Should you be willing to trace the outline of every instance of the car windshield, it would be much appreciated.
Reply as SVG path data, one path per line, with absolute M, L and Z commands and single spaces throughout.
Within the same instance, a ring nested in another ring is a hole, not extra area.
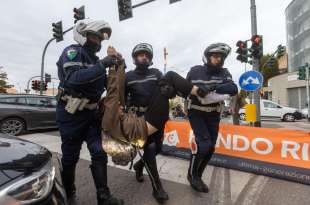
M 263 102 L 264 103 L 264 107 L 269 108 L 279 108 L 279 105 L 276 104 L 271 102 L 265 102 L 267 101 Z

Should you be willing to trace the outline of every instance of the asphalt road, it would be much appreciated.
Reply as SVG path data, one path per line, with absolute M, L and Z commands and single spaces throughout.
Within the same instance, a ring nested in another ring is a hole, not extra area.
M 244 172 L 217 167 L 209 166 L 204 174 L 203 178 L 210 187 L 210 193 L 206 194 L 200 193 L 193 191 L 186 180 L 186 176 L 188 165 L 188 161 L 186 160 L 163 156 L 158 156 L 158 166 L 161 179 L 166 190 L 169 194 L 170 200 L 165 204 L 170 205 L 235 205 L 305 205 L 309 204 L 310 188 L 308 185 L 286 181 Z M 139 183 L 135 181 L 134 172 L 130 171 L 127 167 L 118 167 L 109 161 L 108 175 L 109 186 L 114 195 L 124 199 L 127 205 L 154 205 L 158 203 L 152 198 L 152 190 L 150 182 L 146 175 L 144 183 Z M 96 193 L 89 167 L 90 157 L 85 146 L 81 151 L 81 158 L 77 166 L 76 181 L 78 197 L 78 201 L 80 205 L 96 205 Z M 41 133 L 33 133 L 21 136 L 20 137 L 37 143 L 46 147 L 55 153 L 61 153 L 60 148 L 60 139 L 57 131 Z

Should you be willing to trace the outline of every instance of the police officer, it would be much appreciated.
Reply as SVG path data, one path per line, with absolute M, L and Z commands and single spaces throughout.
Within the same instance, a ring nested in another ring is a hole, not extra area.
M 133 61 L 136 66 L 135 69 L 126 73 L 125 88 L 125 92 L 128 109 L 135 112 L 138 116 L 142 116 L 146 112 L 154 94 L 155 94 L 158 89 L 158 80 L 162 78 L 162 73 L 158 69 L 154 68 L 149 68 L 152 64 L 153 54 L 153 50 L 151 45 L 146 43 L 141 43 L 136 45 L 132 51 L 132 55 Z M 161 151 L 163 140 L 163 129 L 156 132 L 149 137 L 144 149 L 143 159 L 141 159 L 134 164 L 134 169 L 136 173 L 136 180 L 139 182 L 143 182 L 143 171 L 144 165 L 151 179 L 153 190 L 153 195 L 156 200 L 161 203 L 168 200 L 168 195 L 163 188 L 161 183 L 157 169 L 156 159 L 156 155 Z
M 59 86 L 58 103 L 56 111 L 59 128 L 62 142 L 61 146 L 62 152 L 62 165 L 63 169 L 61 173 L 64 187 L 68 198 L 69 204 L 76 204 L 75 171 L 76 165 L 79 159 L 80 150 L 83 142 L 85 141 L 91 156 L 91 163 L 90 167 L 96 188 L 98 205 L 118 205 L 123 204 L 123 200 L 118 199 L 112 196 L 107 185 L 107 156 L 102 147 L 101 140 L 101 127 L 97 113 L 97 104 L 101 96 L 105 89 L 106 79 L 106 68 L 114 65 L 118 65 L 118 59 L 113 56 L 108 56 L 100 60 L 95 54 L 100 50 L 102 41 L 109 39 L 112 31 L 108 23 L 101 21 L 84 20 L 78 22 L 73 29 L 74 39 L 78 44 L 71 45 L 65 48 L 57 63 L 60 82 Z
M 207 185 L 203 182 L 201 178 L 204 171 L 215 150 L 215 146 L 219 130 L 220 114 L 222 107 L 222 103 L 202 104 L 196 96 L 190 96 L 188 104 L 187 104 L 189 120 L 195 136 L 195 141 L 197 149 L 193 149 L 190 161 L 190 164 L 187 177 L 193 189 L 199 192 L 203 192 L 207 193 L 209 190 Z M 203 61 L 204 65 L 199 65 L 192 67 L 187 75 L 186 79 L 206 92 L 206 93 L 213 92 L 220 94 L 236 95 L 238 91 L 236 84 L 232 80 L 232 76 L 226 68 L 223 68 L 224 62 L 232 49 L 227 44 L 221 43 L 215 43 L 206 48 L 203 54 Z

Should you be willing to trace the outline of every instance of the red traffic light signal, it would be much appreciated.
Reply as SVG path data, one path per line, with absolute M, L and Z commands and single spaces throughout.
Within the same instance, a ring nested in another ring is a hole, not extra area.
M 262 42 L 262 36 L 258 35 L 254 35 L 254 37 L 253 35 L 251 39 L 252 43 L 253 43 L 257 45 L 261 44 Z
M 251 54 L 252 58 L 255 58 L 260 59 L 263 55 L 263 36 L 259 35 L 253 35 L 251 39 L 252 45 L 250 51 L 250 56 Z
M 44 81 L 43 82 L 43 90 L 46 91 L 47 89 L 47 87 L 48 83 Z
M 236 45 L 237 47 L 242 48 L 242 49 L 247 47 L 247 46 L 246 42 L 242 41 L 238 41 Z
M 247 63 L 248 61 L 248 54 L 247 43 L 248 42 L 244 41 L 239 40 L 236 44 L 236 45 L 238 48 L 236 51 L 236 52 L 238 55 L 236 59 L 239 61 L 241 61 L 243 63 Z
M 38 80 L 33 80 L 32 83 L 32 89 L 38 91 L 40 88 L 40 81 Z

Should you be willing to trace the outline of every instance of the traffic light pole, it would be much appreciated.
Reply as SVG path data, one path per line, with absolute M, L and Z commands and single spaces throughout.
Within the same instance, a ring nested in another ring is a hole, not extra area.
M 47 48 L 52 41 L 56 39 L 57 38 L 51 38 L 46 44 L 43 51 L 41 63 L 41 74 L 40 78 L 41 76 L 40 87 L 40 95 L 43 95 L 43 87 L 44 71 L 44 61 Z M 72 27 L 68 29 L 63 32 L 63 35 L 68 32 L 72 30 L 74 28 Z M 29 89 L 28 87 L 29 85 L 27 86 L 27 90 Z
M 148 0 L 144 2 L 142 2 L 132 6 L 132 8 L 136 8 L 142 6 L 151 2 L 156 1 L 154 0 Z
M 30 78 L 27 83 L 27 89 L 25 90 L 27 94 L 30 93 L 30 88 L 29 87 L 31 80 L 35 79 L 33 78 L 42 77 L 40 76 L 34 76 Z
M 44 64 L 45 54 L 48 46 L 52 41 L 56 39 L 57 38 L 53 38 L 49 40 L 46 44 L 43 51 L 41 63 L 41 74 L 40 78 L 41 76 L 40 87 L 40 95 L 43 95 L 43 87 L 44 71 Z
M 251 2 L 251 20 L 252 32 L 252 36 L 257 35 L 257 22 L 256 7 L 255 0 L 250 0 Z M 255 127 L 261 127 L 260 107 L 260 96 L 258 91 L 255 91 L 254 94 L 254 104 L 256 104 L 256 117 L 257 121 L 254 124 Z M 257 58 L 253 58 L 253 70 L 258 71 L 259 71 L 259 59 Z
M 263 69 L 267 64 L 270 59 L 275 57 L 275 55 L 277 52 L 276 50 L 266 61 L 261 67 Z
M 29 94 L 30 92 L 30 83 L 34 78 L 38 78 L 42 76 L 34 76 L 30 78 L 27 83 L 27 89 L 25 90 L 26 94 Z M 59 79 L 55 78 L 51 77 L 51 79 L 57 80 Z M 41 82 L 40 85 L 41 87 Z

